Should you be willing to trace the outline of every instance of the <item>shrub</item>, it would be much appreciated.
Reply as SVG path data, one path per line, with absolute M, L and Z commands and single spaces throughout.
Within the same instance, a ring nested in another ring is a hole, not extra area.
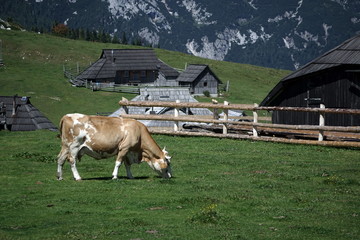
M 208 90 L 204 90 L 206 91 L 203 91 L 204 96 L 209 97 L 210 97 L 210 92 Z

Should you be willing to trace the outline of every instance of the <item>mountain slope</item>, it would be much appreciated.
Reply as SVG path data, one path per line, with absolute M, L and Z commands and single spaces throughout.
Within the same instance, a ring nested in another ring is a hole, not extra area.
M 64 23 L 73 28 L 103 30 L 120 37 L 124 31 L 130 38 L 140 36 L 144 42 L 167 49 L 190 53 L 194 55 L 213 59 L 238 62 L 283 69 L 295 69 L 356 34 L 360 29 L 360 2 L 344 0 L 316 0 L 312 1 L 296 0 L 280 0 L 276 1 L 256 0 L 246 0 L 242 1 L 234 0 L 213 1 L 199 0 L 180 0 L 176 1 L 162 0 L 66 0 L 6 0 L 0 6 L 0 18 L 14 18 L 28 28 L 36 26 L 50 28 L 54 22 Z

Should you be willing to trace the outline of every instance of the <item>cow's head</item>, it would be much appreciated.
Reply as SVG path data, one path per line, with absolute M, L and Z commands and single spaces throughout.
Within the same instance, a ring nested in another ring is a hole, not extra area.
M 151 164 L 149 164 L 161 177 L 166 178 L 171 178 L 172 176 L 170 162 L 171 157 L 169 156 L 167 150 L 166 152 L 165 147 L 162 151 L 163 154 L 162 155 L 159 159 L 155 159 Z

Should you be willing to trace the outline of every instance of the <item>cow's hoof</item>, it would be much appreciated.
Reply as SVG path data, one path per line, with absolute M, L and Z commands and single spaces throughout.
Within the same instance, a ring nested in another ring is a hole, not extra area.
M 81 181 L 83 179 L 79 178 L 74 180 L 78 181 Z
M 113 176 L 112 179 L 113 180 L 115 180 L 119 178 L 117 176 Z
M 61 177 L 57 177 L 58 182 L 59 181 L 63 180 L 63 178 Z

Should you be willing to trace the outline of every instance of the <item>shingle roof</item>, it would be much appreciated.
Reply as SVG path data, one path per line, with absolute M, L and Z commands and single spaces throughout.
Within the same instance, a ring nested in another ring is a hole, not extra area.
M 342 64 L 360 64 L 360 35 L 359 35 L 347 40 L 338 46 L 300 68 L 284 78 L 282 81 L 284 81 L 314 72 L 333 67 L 338 66 Z
M 205 70 L 208 69 L 219 82 L 221 82 L 213 72 L 212 72 L 208 66 L 209 65 L 197 64 L 190 64 L 186 67 L 185 71 L 182 72 L 177 79 L 178 82 L 191 82 L 195 81 L 200 74 Z
M 57 130 L 57 127 L 36 108 L 30 103 L 29 97 L 7 96 L 0 96 L 0 103 L 6 106 L 6 125 L 11 126 L 11 131 L 29 131 L 41 129 Z M 13 115 L 13 108 L 15 101 L 15 115 Z
M 180 74 L 177 80 L 180 82 L 192 82 L 206 69 L 207 65 L 199 65 L 191 64 L 187 66 L 184 72 L 180 73 Z
M 335 67 L 342 65 L 360 65 L 360 35 L 357 35 L 347 40 L 341 44 L 317 58 L 285 77 L 274 87 L 261 103 L 260 105 L 267 105 L 272 99 L 283 87 L 284 82 L 292 80 L 305 75 Z
M 123 70 L 159 70 L 166 77 L 176 77 L 180 74 L 176 70 L 172 68 L 157 58 L 155 52 L 151 49 L 103 49 L 100 58 L 93 64 L 81 73 L 78 77 L 84 79 L 95 79 L 114 78 L 116 74 L 116 71 Z

